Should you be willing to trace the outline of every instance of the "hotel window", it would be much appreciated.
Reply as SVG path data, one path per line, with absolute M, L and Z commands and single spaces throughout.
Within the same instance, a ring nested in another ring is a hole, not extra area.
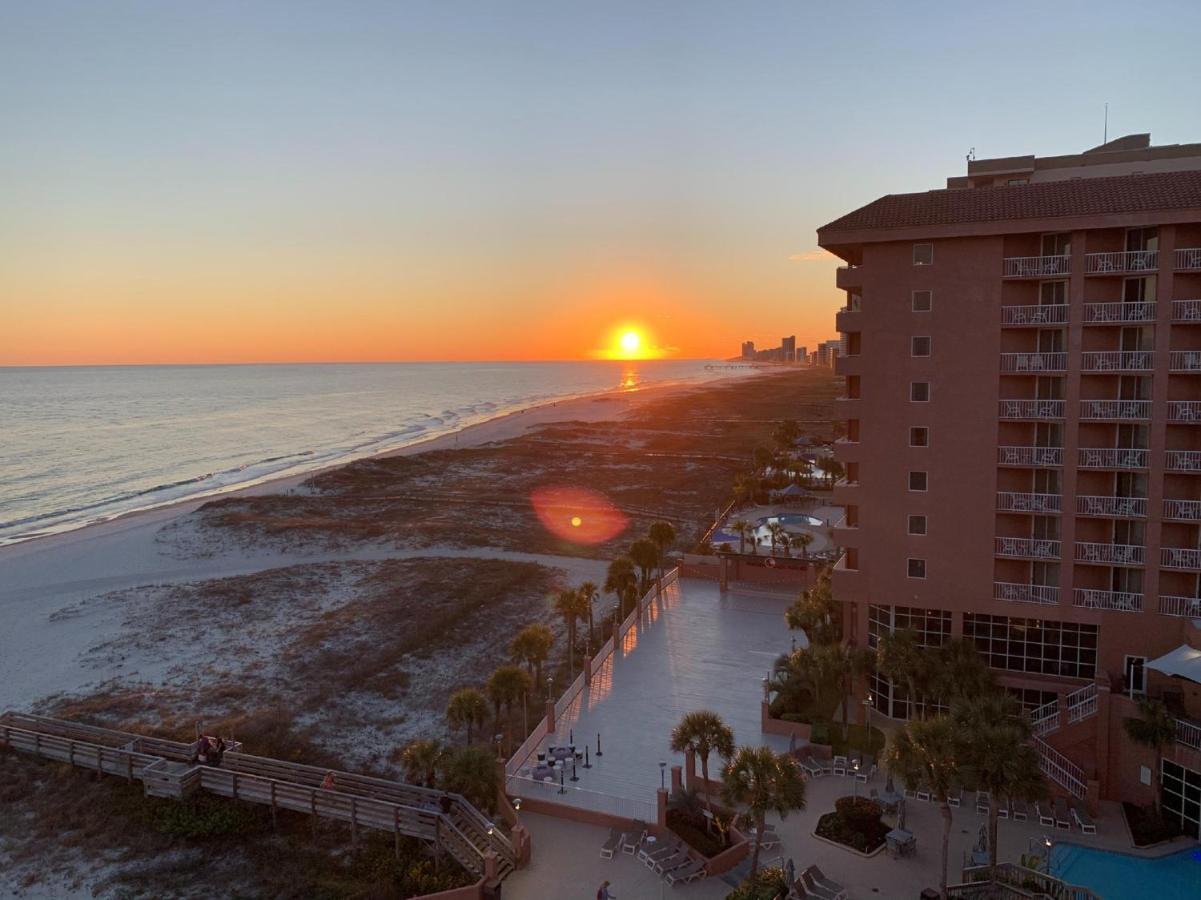
M 933 245 L 930 243 L 919 243 L 913 245 L 913 264 L 916 266 L 924 266 L 932 264 L 933 256 Z
M 925 426 L 912 426 L 909 431 L 909 443 L 910 447 L 924 448 L 929 446 L 929 429 Z
M 1153 227 L 1129 229 L 1126 234 L 1126 251 L 1150 253 L 1158 250 L 1158 229 Z
M 1039 293 L 1039 305 L 1062 305 L 1068 302 L 1067 298 L 1068 282 L 1066 281 L 1041 282 Z
M 923 536 L 927 534 L 927 517 L 924 515 L 909 515 L 908 518 L 907 530 L 909 535 Z
M 928 336 L 915 336 L 911 338 L 911 356 L 916 357 L 929 357 L 931 354 L 931 338 Z
M 1066 256 L 1070 254 L 1070 233 L 1058 233 L 1054 234 L 1044 234 L 1041 238 L 1041 255 L 1046 256 Z
M 1201 773 L 1184 767 L 1175 762 L 1165 759 L 1162 763 L 1161 787 L 1162 791 L 1162 807 L 1164 816 L 1178 822 L 1185 833 L 1192 835 L 1201 834 Z
M 928 290 L 913 291 L 911 297 L 911 307 L 913 312 L 927 312 L 931 310 L 932 302 L 932 292 Z
M 1145 695 L 1146 691 L 1145 668 L 1146 657 L 1140 656 L 1135 656 L 1125 655 L 1124 660 L 1124 685 L 1127 692 L 1130 696 Z
M 950 639 L 951 627 L 951 613 L 947 611 L 900 606 L 874 605 L 869 605 L 868 647 L 877 648 L 880 636 L 898 631 L 911 631 L 915 633 L 918 644 L 924 647 L 940 647 Z
M 1005 686 L 1005 690 L 1018 701 L 1024 711 L 1028 713 L 1039 707 L 1056 700 L 1058 696 L 1056 692 L 1039 690 L 1034 688 L 1022 688 Z
M 1123 287 L 1123 302 L 1130 303 L 1153 303 L 1156 299 L 1156 276 L 1151 276 L 1124 279 Z
M 846 375 L 847 395 L 848 399 L 859 399 L 861 396 L 861 376 L 855 375 Z
M 991 667 L 1003 670 L 1072 678 L 1094 678 L 1097 666 L 1097 625 L 981 614 L 966 613 L 964 617 L 964 637 L 972 641 Z
M 1029 184 L 1028 179 L 1024 178 L 1015 178 L 1009 179 L 1006 182 L 1008 186 L 1019 186 Z
M 926 560 L 923 558 L 909 558 L 907 561 L 907 575 L 909 578 L 920 579 L 926 578 Z
M 930 398 L 930 382 L 911 382 L 910 387 L 910 396 L 911 402 L 928 402 Z
M 927 491 L 927 485 L 928 481 L 927 472 L 923 471 L 910 471 L 908 477 L 909 491 L 918 492 L 923 492 Z

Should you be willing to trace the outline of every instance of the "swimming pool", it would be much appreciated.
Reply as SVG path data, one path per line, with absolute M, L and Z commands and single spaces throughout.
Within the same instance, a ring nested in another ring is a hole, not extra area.
M 821 519 L 813 516 L 802 514 L 779 514 L 779 515 L 764 517 L 757 520 L 757 525 L 761 526 L 775 522 L 784 525 L 824 526 L 825 522 Z
M 1105 900 L 1194 900 L 1201 895 L 1201 848 L 1196 847 L 1158 858 L 1138 857 L 1118 852 L 1104 851 L 1068 843 L 1054 845 L 1052 852 L 1052 875 L 1068 883 L 1089 888 Z

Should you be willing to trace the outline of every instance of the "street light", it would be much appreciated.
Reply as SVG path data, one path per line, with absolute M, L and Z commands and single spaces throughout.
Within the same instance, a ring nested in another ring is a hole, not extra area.
M 661 780 L 661 789 L 665 789 L 665 770 L 667 763 L 664 761 L 660 761 L 659 764 Z
M 871 725 L 870 721 L 871 705 L 871 699 L 870 694 L 862 700 L 862 704 L 865 710 L 865 730 L 864 753 L 870 753 L 871 749 Z
M 519 815 L 522 804 L 522 798 L 518 797 L 514 797 L 513 804 L 515 812 L 515 825 L 519 825 L 520 823 Z

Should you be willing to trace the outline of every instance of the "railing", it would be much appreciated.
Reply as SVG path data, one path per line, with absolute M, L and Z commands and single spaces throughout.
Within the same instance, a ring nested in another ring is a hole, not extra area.
M 625 797 L 579 787 L 566 780 L 561 784 L 558 780 L 550 781 L 538 781 L 523 775 L 513 775 L 506 778 L 506 790 L 508 794 L 520 797 L 525 801 L 551 803 L 561 806 L 571 806 L 611 815 L 625 819 L 655 822 L 657 814 L 656 802 L 651 799 Z
M 1031 738 L 1039 757 L 1040 770 L 1054 782 L 1078 798 L 1084 798 L 1086 791 L 1085 777 L 1082 769 L 1046 742 L 1037 735 Z
M 1171 372 L 1201 372 L 1201 351 L 1191 350 L 1189 351 L 1170 351 L 1169 366 Z
M 998 463 L 1002 465 L 1053 467 L 1063 465 L 1063 449 L 1059 447 L 1003 446 L 998 448 Z
M 1163 518 L 1182 521 L 1201 521 L 1201 501 L 1164 498 L 1163 504 Z
M 1159 598 L 1158 609 L 1160 614 L 1165 615 L 1192 618 L 1201 618 L 1201 598 L 1194 597 L 1162 595 Z
M 1049 399 L 1004 399 L 999 401 L 998 410 L 998 416 L 1002 419 L 1062 419 L 1064 415 L 1064 401 Z
M 1149 451 L 1142 449 L 1110 448 L 1080 448 L 1078 467 L 1085 468 L 1116 469 L 1139 469 L 1148 467 L 1149 459 Z
M 1077 723 L 1097 713 L 1098 709 L 1098 693 L 1097 684 L 1094 682 L 1068 694 L 1066 698 L 1066 704 L 1069 724 Z
M 1060 720 L 1058 697 L 1030 711 L 1030 720 L 1033 731 L 1038 735 L 1043 736 L 1051 733 L 1058 729 Z
M 1063 352 L 1014 352 L 1001 354 L 1001 372 L 1013 373 L 1065 372 L 1067 363 L 1067 354 Z
M 1097 351 L 1082 353 L 1082 370 L 1088 372 L 1113 371 L 1150 371 L 1153 367 L 1154 351 Z
M 1179 248 L 1174 251 L 1174 259 L 1173 263 L 1176 271 L 1201 271 L 1201 248 Z
M 1129 612 L 1140 612 L 1143 607 L 1143 594 L 1094 589 L 1075 588 L 1073 605 L 1082 608 Z
M 1168 405 L 1168 422 L 1184 423 L 1201 422 L 1201 401 L 1170 401 Z
M 1077 541 L 1075 547 L 1075 559 L 1079 562 L 1137 566 L 1142 565 L 1144 561 L 1145 549 L 1142 545 L 1121 544 L 1097 542 L 1085 542 Z
M 1167 450 L 1165 460 L 1165 470 L 1172 472 L 1201 472 L 1201 451 L 1175 450 Z
M 994 867 L 988 866 L 964 867 L 961 876 L 966 883 L 947 887 L 948 896 L 960 900 L 1010 900 L 1014 898 L 1034 898 L 1038 900 L 1102 900 L 1102 898 L 1087 888 L 1067 883 L 1046 873 L 1013 863 L 1001 863 Z M 1001 893 L 991 894 L 975 891 L 981 886 L 1000 889 Z
M 1180 718 L 1176 718 L 1176 731 L 1175 740 L 1179 743 L 1183 744 L 1194 749 L 1201 750 L 1201 724 Z
M 1012 278 L 1037 278 L 1070 274 L 1070 255 L 1056 255 L 1052 256 L 1006 257 L 1003 262 L 1003 277 Z
M 1157 318 L 1155 302 L 1107 302 L 1086 304 L 1084 308 L 1084 323 L 1089 324 L 1152 322 Z
M 1007 492 L 997 492 L 997 507 L 998 511 L 1015 512 L 1060 512 L 1062 495 L 1054 494 Z
M 1184 548 L 1163 547 L 1161 551 L 1160 565 L 1164 568 L 1173 569 L 1201 569 L 1201 550 Z
M 1024 305 L 1004 306 L 1000 309 L 1002 326 L 1064 324 L 1068 322 L 1068 304 L 1048 304 L 1046 305 Z
M 1044 605 L 1058 605 L 1060 589 L 1054 586 L 1001 582 L 994 582 L 994 599 L 1007 602 L 1020 602 Z
M 1151 402 L 1146 400 L 1110 400 L 1090 399 L 1080 401 L 1080 418 L 1087 420 L 1146 420 L 1150 418 L 1151 412 Z
M 1100 517 L 1147 517 L 1147 499 L 1130 497 L 1077 495 L 1076 510 L 1077 514 Z
M 1061 542 L 1057 540 L 1050 540 L 1030 538 L 1004 537 L 995 537 L 995 552 L 997 556 L 1012 558 L 1059 559 L 1061 552 Z
M 1201 321 L 1201 300 L 1194 299 L 1190 300 L 1174 300 L 1172 303 L 1172 320 L 1175 322 L 1194 322 Z
M 1089 253 L 1085 255 L 1085 274 L 1116 274 L 1128 272 L 1140 272 L 1155 271 L 1158 266 L 1158 251 L 1154 250 L 1128 251 Z

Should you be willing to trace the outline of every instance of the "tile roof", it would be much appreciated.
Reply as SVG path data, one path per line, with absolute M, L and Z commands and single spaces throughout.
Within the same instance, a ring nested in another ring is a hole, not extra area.
M 970 223 L 1115 214 L 1176 209 L 1201 208 L 1201 171 L 1171 172 L 1081 179 L 989 188 L 934 190 L 922 193 L 887 195 L 819 228 L 820 241 L 839 232 L 885 229 L 942 226 Z

